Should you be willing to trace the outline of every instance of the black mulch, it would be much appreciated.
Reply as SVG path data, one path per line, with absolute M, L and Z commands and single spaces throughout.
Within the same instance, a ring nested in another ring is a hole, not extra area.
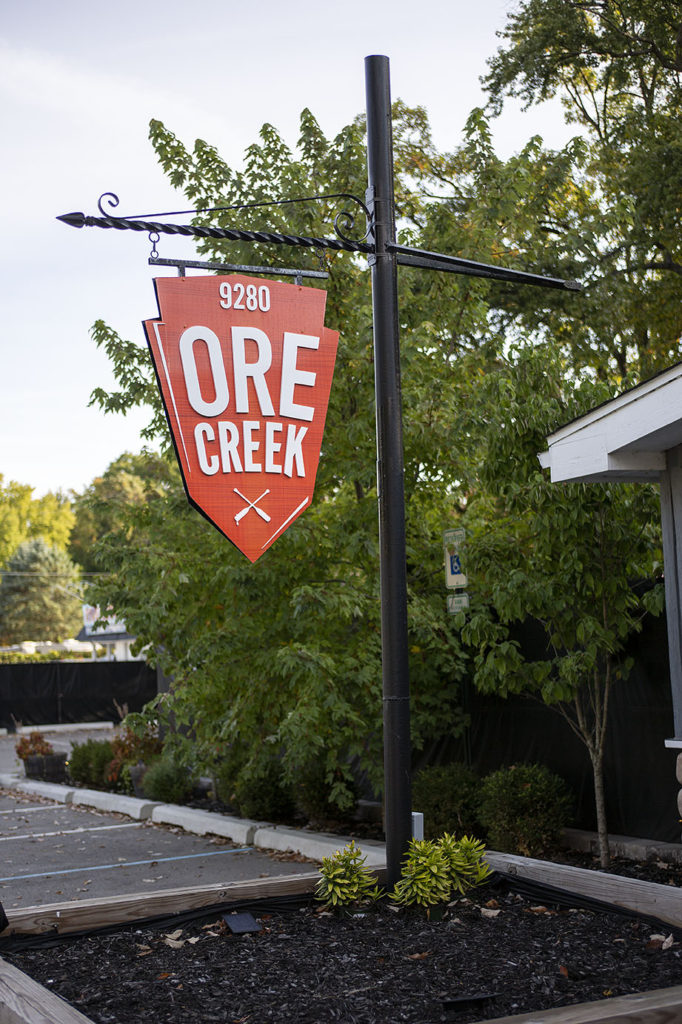
M 283 912 L 254 913 L 263 929 L 255 934 L 233 935 L 221 917 L 158 931 L 146 928 L 80 939 L 50 948 L 1 955 L 76 1006 L 98 1024 L 132 1024 L 153 1020 L 157 1024 L 255 1024 L 272 1021 L 302 1024 L 396 1024 L 400 1022 L 466 1024 L 496 1017 L 682 984 L 682 945 L 664 928 L 625 916 L 539 904 L 497 883 L 451 905 L 441 921 L 427 920 L 423 913 L 395 910 L 383 904 L 358 917 L 332 915 L 314 906 Z M 640 865 L 640 876 L 677 882 L 678 871 Z

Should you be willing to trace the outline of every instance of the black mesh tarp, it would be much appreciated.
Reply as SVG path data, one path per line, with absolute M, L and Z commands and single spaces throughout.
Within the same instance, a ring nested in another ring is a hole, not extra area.
M 143 662 L 66 662 L 26 663 L 14 665 L 0 665 L 0 726 L 13 730 L 16 721 L 25 726 L 94 721 L 120 720 L 114 701 L 122 707 L 126 704 L 129 711 L 137 711 L 156 694 L 156 673 Z

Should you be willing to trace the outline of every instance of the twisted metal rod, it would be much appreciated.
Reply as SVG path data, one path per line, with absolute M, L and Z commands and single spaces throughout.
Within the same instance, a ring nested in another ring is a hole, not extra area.
M 251 231 L 236 229 L 189 225 L 168 224 L 161 222 L 104 216 L 100 217 L 87 216 L 80 211 L 59 216 L 57 219 L 71 226 L 79 228 L 93 226 L 106 229 L 127 230 L 189 236 L 203 238 L 225 239 L 235 241 L 260 242 L 339 251 L 360 252 L 370 254 L 375 252 L 374 246 L 368 243 L 346 239 L 340 240 L 332 238 L 291 235 L 266 231 Z

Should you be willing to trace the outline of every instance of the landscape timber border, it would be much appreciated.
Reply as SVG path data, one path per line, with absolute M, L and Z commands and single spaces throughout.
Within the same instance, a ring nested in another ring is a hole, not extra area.
M 6 910 L 9 923 L 2 936 L 49 933 L 64 934 L 114 925 L 141 922 L 152 917 L 174 914 L 230 902 L 261 899 L 275 896 L 312 894 L 320 872 L 314 871 L 295 875 L 231 883 L 196 886 L 73 901 Z M 515 878 L 532 880 L 576 896 L 598 901 L 608 910 L 608 905 L 650 919 L 670 928 L 682 930 L 682 891 L 676 887 L 490 851 L 485 856 L 492 869 Z M 385 879 L 385 866 L 371 865 L 382 883 Z M 337 837 L 339 849 L 346 841 L 346 837 Z
M 115 811 L 136 819 L 177 826 L 195 834 L 215 835 L 258 848 L 296 853 L 318 861 L 347 845 L 350 837 L 273 825 L 175 805 L 166 805 L 110 793 L 27 780 L 15 775 L 0 774 L 0 785 L 19 793 L 31 794 L 63 803 Z M 655 919 L 673 928 L 682 929 L 682 890 L 676 887 L 524 857 L 491 851 L 485 855 L 493 869 L 520 879 L 532 880 Z M 113 915 L 129 899 L 134 899 L 139 909 L 146 905 L 152 909 L 137 914 L 138 919 L 190 908 L 189 904 L 166 910 L 155 908 L 168 894 L 169 905 L 192 899 L 193 892 L 200 901 L 205 890 L 219 892 L 230 888 L 230 900 L 235 888 L 214 885 L 180 890 L 169 889 L 155 894 L 144 893 L 98 900 L 74 901 L 77 908 L 89 907 L 103 918 L 100 924 L 90 923 L 88 927 L 106 926 L 109 904 Z M 70 904 L 63 903 L 8 911 L 11 930 L 37 931 L 55 928 Z M 369 868 L 379 870 L 385 867 L 385 847 L 381 842 L 362 840 L 358 844 Z M 47 921 L 48 910 L 52 916 L 42 928 L 30 927 L 31 916 Z M 305 880 L 307 874 L 290 877 Z M 218 896 L 213 902 L 221 902 L 226 897 Z M 643 849 L 655 849 L 644 844 Z M 266 885 L 261 881 L 251 884 Z

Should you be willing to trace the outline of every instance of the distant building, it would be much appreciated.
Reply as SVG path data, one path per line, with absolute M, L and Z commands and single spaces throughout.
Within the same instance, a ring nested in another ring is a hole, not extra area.
M 97 659 L 97 648 L 104 648 L 106 655 L 98 660 L 115 661 L 145 661 L 144 653 L 133 655 L 131 651 L 131 646 L 135 641 L 136 637 L 128 632 L 124 620 L 116 619 L 114 615 L 102 616 L 98 606 L 83 605 L 83 616 L 84 626 L 75 639 L 82 642 L 87 642 L 91 645 L 93 659 Z

